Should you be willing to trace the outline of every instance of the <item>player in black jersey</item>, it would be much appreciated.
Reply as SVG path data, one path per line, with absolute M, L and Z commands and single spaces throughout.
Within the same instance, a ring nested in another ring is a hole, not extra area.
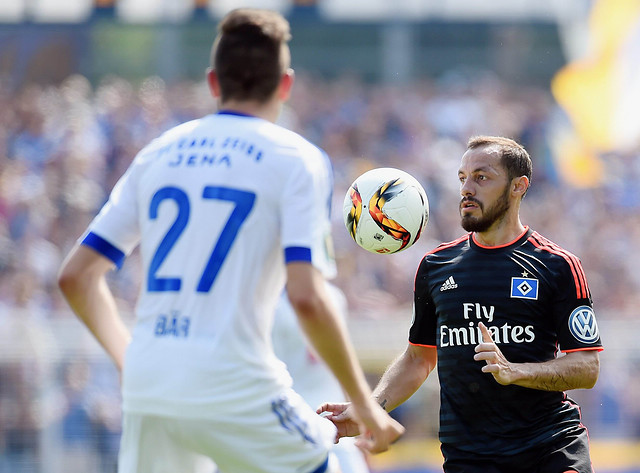
M 414 313 L 407 350 L 390 365 L 374 391 L 374 396 L 388 411 L 410 398 L 437 364 L 441 392 L 440 435 L 445 473 L 545 473 L 592 473 L 586 427 L 582 425 L 578 405 L 565 394 L 566 390 L 594 387 L 599 374 L 599 353 L 602 349 L 588 285 L 579 259 L 575 256 L 521 223 L 519 215 L 520 204 L 530 185 L 532 166 L 528 152 L 515 141 L 500 137 L 481 136 L 470 139 L 459 170 L 461 194 L 460 211 L 462 227 L 470 233 L 454 241 L 442 244 L 424 256 L 417 271 L 414 294 Z M 320 408 L 338 427 L 340 435 L 358 435 L 348 404 L 328 404 Z

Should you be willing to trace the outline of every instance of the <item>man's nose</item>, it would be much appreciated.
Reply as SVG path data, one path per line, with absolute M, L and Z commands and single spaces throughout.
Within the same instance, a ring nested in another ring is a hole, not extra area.
M 466 179 L 461 185 L 460 192 L 462 196 L 470 196 L 475 194 L 475 191 L 472 184 L 471 184 L 469 179 Z

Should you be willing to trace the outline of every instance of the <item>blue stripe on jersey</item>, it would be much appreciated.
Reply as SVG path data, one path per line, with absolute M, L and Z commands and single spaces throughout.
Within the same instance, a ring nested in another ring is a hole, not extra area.
M 113 262 L 118 269 L 122 266 L 126 254 L 101 237 L 94 233 L 89 232 L 81 243 L 86 246 L 92 248 Z
M 302 247 L 289 247 L 284 249 L 285 257 L 285 263 L 298 262 L 302 261 L 305 262 L 312 262 L 312 254 L 310 248 Z
M 217 112 L 218 115 L 231 115 L 236 116 L 247 117 L 256 118 L 255 116 L 237 111 L 224 109 Z
M 327 457 L 323 463 L 317 468 L 311 472 L 309 473 L 324 473 L 326 472 L 328 467 L 329 457 Z

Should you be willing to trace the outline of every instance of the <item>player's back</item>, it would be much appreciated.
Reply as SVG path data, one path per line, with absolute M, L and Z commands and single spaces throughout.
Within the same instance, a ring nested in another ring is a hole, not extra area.
M 285 279 L 283 247 L 296 251 L 305 248 L 316 249 L 328 228 L 328 220 L 322 218 L 330 190 L 330 169 L 322 152 L 297 135 L 262 119 L 232 114 L 215 114 L 180 126 L 168 132 L 140 153 L 131 169 L 129 183 L 139 224 L 143 279 L 132 343 L 127 353 L 124 377 L 124 408 L 140 412 L 201 417 L 215 411 L 215 406 L 241 400 L 245 396 L 268 396 L 288 381 L 271 350 L 269 340 L 272 315 Z

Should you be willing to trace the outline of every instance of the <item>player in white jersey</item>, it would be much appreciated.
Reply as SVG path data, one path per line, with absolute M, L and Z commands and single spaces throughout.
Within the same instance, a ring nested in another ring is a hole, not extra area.
M 284 291 L 277 306 L 272 334 L 275 355 L 286 364 L 293 381 L 293 388 L 314 409 L 318 407 L 328 399 L 340 401 L 346 400 L 340 384 L 326 365 L 318 356 L 308 342 L 301 330 L 294 311 Z M 342 473 L 370 473 L 364 453 L 356 446 L 353 437 L 343 437 L 335 446 L 333 451 L 337 457 Z M 342 318 L 346 321 L 347 307 L 347 302 L 343 292 L 335 285 L 327 283 L 328 292 Z
M 90 330 L 123 373 L 123 430 L 118 473 L 206 472 L 212 469 L 211 459 L 226 473 L 317 473 L 334 470 L 328 455 L 336 433 L 331 423 L 315 414 L 290 388 L 290 378 L 271 350 L 271 326 L 277 300 L 286 281 L 289 297 L 303 329 L 353 401 L 365 434 L 360 445 L 374 452 L 383 451 L 404 430 L 374 402 L 345 330 L 324 288 L 325 242 L 329 235 L 329 207 L 332 179 L 329 161 L 323 152 L 296 134 L 274 124 L 293 83 L 288 45 L 289 25 L 280 14 L 262 10 L 243 9 L 230 12 L 219 25 L 207 81 L 221 111 L 171 129 L 142 150 L 115 187 L 108 201 L 62 265 L 58 283 L 72 309 Z M 136 323 L 131 336 L 119 315 L 105 276 L 139 244 L 143 278 L 136 310 Z

